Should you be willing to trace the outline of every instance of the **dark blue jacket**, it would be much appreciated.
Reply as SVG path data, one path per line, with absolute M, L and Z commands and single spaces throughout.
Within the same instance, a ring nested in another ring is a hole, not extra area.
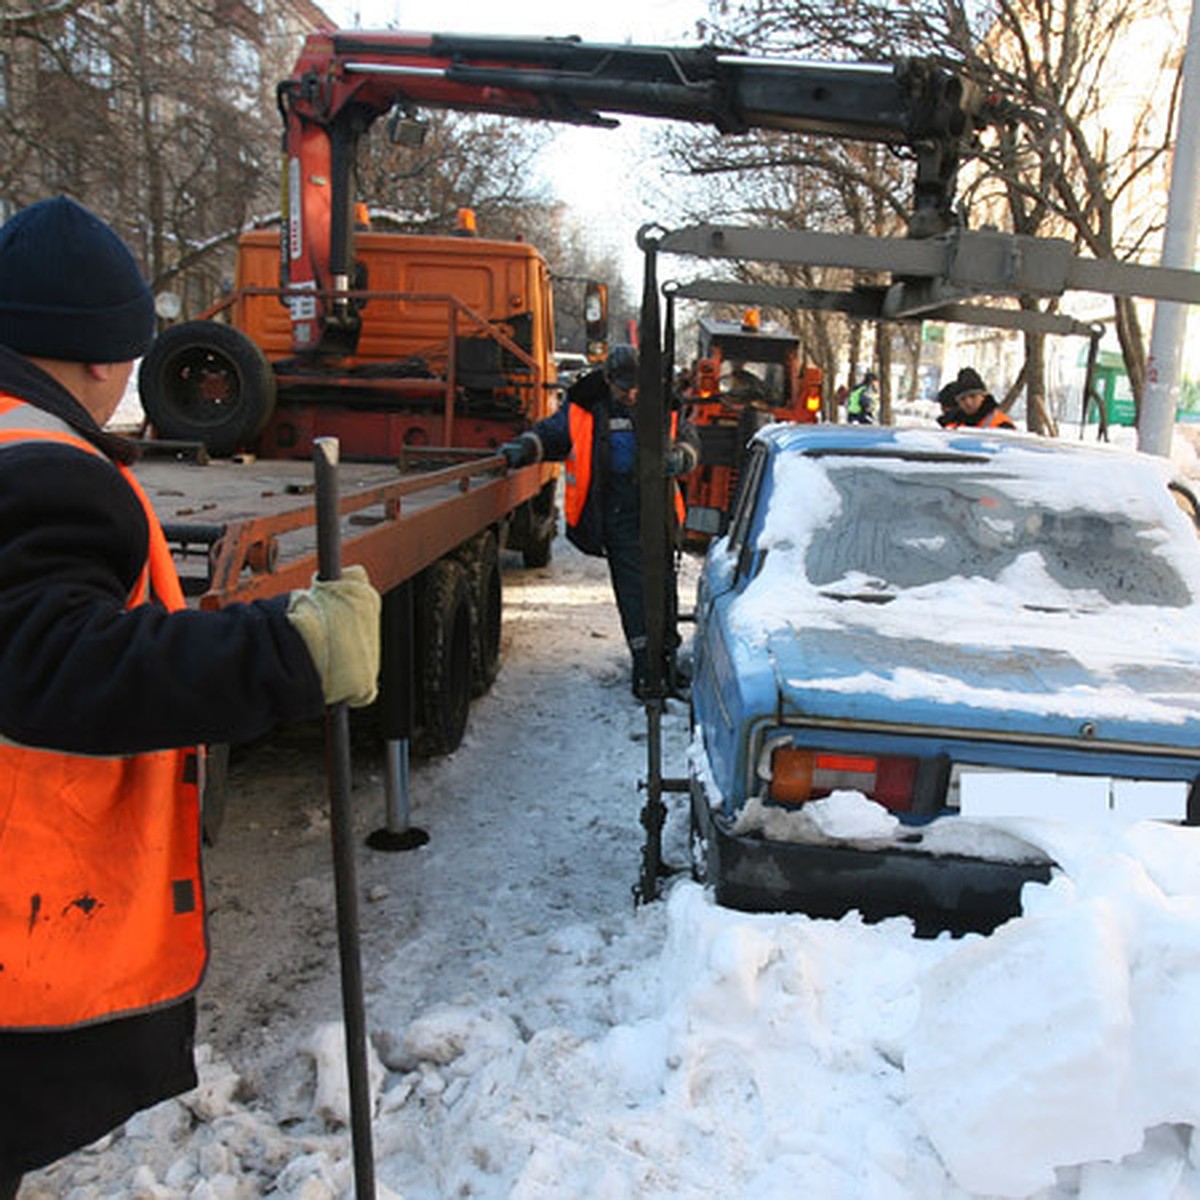
M 287 597 L 203 613 L 192 611 L 171 614 L 152 604 L 127 613 L 124 602 L 146 559 L 148 530 L 141 504 L 110 461 L 58 443 L 23 443 L 0 452 L 0 735 L 31 745 L 82 753 L 120 754 L 209 742 L 252 740 L 282 721 L 318 716 L 323 708 L 319 679 L 303 643 L 285 616 Z M 0 346 L 0 390 L 60 417 L 114 460 L 127 461 L 136 454 L 131 442 L 104 432 L 63 387 L 23 357 Z
M 581 377 L 568 390 L 560 409 L 536 424 L 525 436 L 536 439 L 539 459 L 564 462 L 571 450 L 570 405 L 578 405 L 592 414 L 594 424 L 590 483 L 580 520 L 566 529 L 568 539 L 584 553 L 602 556 L 606 550 L 604 508 L 607 503 L 636 504 L 638 494 L 636 428 L 636 406 L 626 405 L 614 397 L 601 370 L 595 370 Z

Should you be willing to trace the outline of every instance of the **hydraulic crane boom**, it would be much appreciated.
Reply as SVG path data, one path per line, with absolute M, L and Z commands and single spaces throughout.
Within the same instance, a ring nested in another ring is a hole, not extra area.
M 980 97 L 965 81 L 920 59 L 906 59 L 891 65 L 761 59 L 704 46 L 692 48 L 589 44 L 576 40 L 337 30 L 309 35 L 291 77 L 279 84 L 278 99 L 285 126 L 287 208 L 283 245 L 283 284 L 289 291 L 294 347 L 298 353 L 353 345 L 358 330 L 355 306 L 345 295 L 353 278 L 353 169 L 358 137 L 390 110 L 403 117 L 419 106 L 442 107 L 604 127 L 617 123 L 604 114 L 623 113 L 712 125 L 722 132 L 771 129 L 895 145 L 917 161 L 910 234 L 925 237 L 950 228 L 958 160 L 986 115 Z

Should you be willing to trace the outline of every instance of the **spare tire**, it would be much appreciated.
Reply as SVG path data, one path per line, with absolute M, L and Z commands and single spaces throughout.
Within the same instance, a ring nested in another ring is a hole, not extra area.
M 138 381 L 139 392 L 146 416 L 160 438 L 203 443 L 212 455 L 228 455 L 247 445 L 262 430 L 275 407 L 276 379 L 271 365 L 257 345 L 236 328 L 213 321 L 190 321 L 169 327 L 156 337 L 140 366 Z

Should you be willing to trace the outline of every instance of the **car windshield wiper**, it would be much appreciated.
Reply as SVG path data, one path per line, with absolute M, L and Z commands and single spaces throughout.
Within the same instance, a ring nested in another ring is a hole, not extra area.
M 854 601 L 872 604 L 886 604 L 896 599 L 895 593 L 874 592 L 857 592 L 820 591 L 822 597 L 841 602 L 848 601 Z
M 802 452 L 804 457 L 817 459 L 826 458 L 859 458 L 917 462 L 965 464 L 989 464 L 992 460 L 990 456 L 976 452 L 947 450 L 923 450 L 912 448 L 898 449 L 892 446 L 867 447 L 863 446 L 806 447 Z

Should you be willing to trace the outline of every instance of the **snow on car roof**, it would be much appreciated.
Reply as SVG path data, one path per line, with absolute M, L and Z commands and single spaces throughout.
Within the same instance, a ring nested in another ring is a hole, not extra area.
M 1170 720 L 1175 699 L 1136 686 L 1114 686 L 1122 670 L 1175 661 L 1200 667 L 1200 545 L 1194 525 L 1170 495 L 1168 463 L 1150 456 L 1011 435 L 968 435 L 920 430 L 775 427 L 758 436 L 773 449 L 768 506 L 751 540 L 766 552 L 760 570 L 733 605 L 730 623 L 749 648 L 802 629 L 859 630 L 897 639 L 924 637 L 968 647 L 1042 649 L 1070 655 L 1082 668 L 1077 695 L 1012 696 L 979 680 L 974 688 L 906 666 L 887 675 L 804 681 L 805 686 L 866 688 L 895 698 L 946 697 L 951 686 L 965 704 L 1060 712 L 1071 710 L 1100 675 L 1114 684 L 1108 699 L 1122 712 L 1138 705 L 1147 716 Z

